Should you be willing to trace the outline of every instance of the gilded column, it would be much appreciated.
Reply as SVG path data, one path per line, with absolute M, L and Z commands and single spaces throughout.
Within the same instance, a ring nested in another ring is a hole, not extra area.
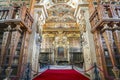
M 116 65 L 115 54 L 114 56 L 115 52 L 114 54 L 113 40 L 113 37 L 112 28 L 109 27 L 107 23 L 105 25 L 104 23 L 104 28 L 102 29 L 103 33 L 103 36 L 105 40 L 105 42 L 107 46 L 109 53 L 110 58 L 112 63 L 113 69 L 112 70 L 115 76 L 115 80 L 119 80 L 118 75 L 119 77 L 119 70 Z
M 3 34 L 2 47 L 1 47 L 0 67 L 2 66 L 3 60 L 4 59 L 4 56 L 6 52 L 6 47 L 7 47 L 8 39 L 9 39 L 10 31 L 11 30 L 11 26 L 9 25 L 5 32 L 4 32 L 4 34 Z M 0 70 L 0 72 L 2 71 Z M 1 69 L 1 68 L 0 68 Z
M 109 54 L 113 67 L 116 67 L 115 57 L 114 53 L 113 44 L 113 38 L 112 29 L 108 26 L 107 22 L 105 25 L 104 23 L 104 28 L 102 29 L 103 33 L 102 33 L 105 40 L 105 42 L 109 52 Z
M 106 65 L 103 64 L 106 64 L 105 60 L 104 53 L 102 45 L 102 41 L 100 32 L 99 31 L 95 31 L 94 34 L 94 38 L 96 49 L 96 56 L 98 60 L 97 61 L 99 67 L 103 70 L 104 70 L 105 73 L 101 73 L 103 72 L 100 72 L 101 76 L 101 79 L 104 80 L 105 80 L 105 74 L 107 75 L 107 72 Z M 104 65 L 104 66 L 103 67 L 103 65 Z
M 120 27 L 117 26 L 117 24 L 114 24 L 113 29 L 113 34 L 116 46 L 117 46 L 119 52 L 120 54 Z
M 10 53 L 9 62 L 9 66 L 7 67 L 11 67 L 11 66 L 13 62 L 16 49 L 21 35 L 20 30 L 21 32 L 20 25 L 17 25 L 13 30 L 12 32 L 10 46 Z
M 26 63 L 27 62 L 28 50 L 29 39 L 30 35 L 29 37 L 30 34 L 27 30 L 25 33 L 25 38 L 24 45 L 23 54 L 24 60 L 23 58 L 23 63 Z

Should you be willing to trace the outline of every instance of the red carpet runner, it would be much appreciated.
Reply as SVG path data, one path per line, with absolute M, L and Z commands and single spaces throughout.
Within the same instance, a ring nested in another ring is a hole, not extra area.
M 40 75 L 38 76 L 34 79 L 32 80 L 91 80 L 79 73 L 74 70 L 48 70 L 46 71 Z

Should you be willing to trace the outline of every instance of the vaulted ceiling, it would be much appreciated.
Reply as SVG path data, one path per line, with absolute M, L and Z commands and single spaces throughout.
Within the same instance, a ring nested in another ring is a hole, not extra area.
M 46 8 L 48 15 L 48 16 L 45 22 L 47 23 L 44 24 L 44 28 L 72 28 L 70 27 L 74 28 L 72 27 L 77 27 L 76 18 L 75 20 L 74 14 L 75 10 L 77 6 L 76 6 L 78 2 L 78 0 L 42 0 L 38 3 L 43 4 L 44 4 Z
M 74 15 L 74 13 L 75 9 L 70 6 L 66 4 L 59 4 L 55 5 L 51 7 L 48 9 L 47 8 L 48 13 L 48 17 L 49 16 L 47 20 L 45 21 L 48 22 L 53 22 L 60 23 L 63 22 L 61 23 L 67 22 L 67 23 L 71 22 L 75 22 L 75 19 L 73 15 Z

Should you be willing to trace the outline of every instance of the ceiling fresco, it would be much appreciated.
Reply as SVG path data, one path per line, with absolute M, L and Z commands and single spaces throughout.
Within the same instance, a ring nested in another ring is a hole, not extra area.
M 48 16 L 48 19 L 45 21 L 49 23 L 50 22 L 62 23 L 67 22 L 75 22 L 76 21 L 73 15 L 74 15 L 74 13 L 75 9 L 70 6 L 66 4 L 58 4 L 53 6 L 47 10 L 49 18 Z
M 74 16 L 75 11 L 77 7 L 77 5 L 80 0 L 39 0 L 38 3 L 38 4 L 43 5 L 45 5 L 45 8 L 47 12 L 48 17 L 46 18 L 45 23 L 43 26 L 45 26 L 42 28 L 47 29 L 61 28 L 65 29 L 65 28 L 69 29 L 67 28 L 73 28 L 71 29 L 79 27 L 78 26 L 77 21 L 76 23 L 76 18 Z

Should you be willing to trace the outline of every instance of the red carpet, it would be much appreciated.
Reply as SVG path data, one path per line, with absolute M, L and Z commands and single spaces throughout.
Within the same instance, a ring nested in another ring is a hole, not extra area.
M 74 70 L 48 70 L 46 71 L 40 75 L 38 76 L 34 79 L 32 80 L 91 80 L 79 73 Z

